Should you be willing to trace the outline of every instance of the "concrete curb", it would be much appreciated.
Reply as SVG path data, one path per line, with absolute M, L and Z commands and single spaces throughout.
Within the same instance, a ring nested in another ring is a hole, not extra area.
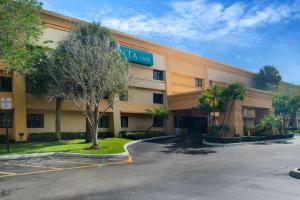
M 145 142 L 153 140 L 164 139 L 175 137 L 177 136 L 175 135 L 170 135 L 168 136 L 163 136 L 150 138 L 132 141 L 127 143 L 123 146 L 124 150 L 124 152 L 123 153 L 109 154 L 84 154 L 76 153 L 60 152 L 56 152 L 38 153 L 26 154 L 6 155 L 0 156 L 0 161 L 9 160 L 25 159 L 30 158 L 44 157 L 51 156 L 73 157 L 84 158 L 95 158 L 99 159 L 108 158 L 127 158 L 130 154 L 128 150 L 128 147 L 134 144 L 141 142 Z
M 203 144 L 210 146 L 222 147 L 229 146 L 247 145 L 248 144 L 262 144 L 268 142 L 281 141 L 285 141 L 294 139 L 295 138 L 279 139 L 269 140 L 263 141 L 247 142 L 231 143 L 226 144 L 218 143 L 214 143 L 206 141 L 205 138 L 202 140 Z
M 300 179 L 300 169 L 296 168 L 294 170 L 290 171 L 289 175 L 294 178 Z

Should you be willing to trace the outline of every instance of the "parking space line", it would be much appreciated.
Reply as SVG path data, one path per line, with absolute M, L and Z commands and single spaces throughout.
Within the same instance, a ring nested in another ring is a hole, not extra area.
M 0 171 L 0 174 L 8 175 L 15 175 L 17 173 L 5 172 Z M 1 178 L 1 175 L 0 176 Z
M 84 164 L 91 165 L 96 164 L 98 163 L 93 163 L 83 162 L 75 161 L 71 161 L 61 160 L 53 159 L 51 161 L 58 162 L 71 163 L 75 163 L 73 164 L 77 163 L 80 164 Z
M 96 167 L 100 167 L 110 165 L 120 164 L 129 163 L 133 162 L 133 159 L 131 155 L 129 155 L 127 160 L 120 162 L 107 163 L 101 164 L 91 163 L 87 165 L 81 166 L 72 167 L 68 168 L 62 168 L 46 167 L 34 165 L 18 164 L 10 163 L 6 163 L 0 162 L 0 163 L 10 165 L 8 164 L 19 166 L 30 167 L 43 168 L 50 169 L 48 170 L 37 171 L 31 172 L 19 173 L 1 172 L 0 173 L 5 175 L 0 175 L 0 178 L 5 177 L 21 176 L 25 175 L 38 174 L 50 172 L 56 172 L 69 170 L 78 169 L 89 168 Z M 79 163 L 86 164 L 88 163 L 78 162 L 74 161 L 75 162 L 73 163 Z M 70 164 L 71 163 L 74 162 L 70 160 Z M 66 161 L 68 163 L 69 161 Z
M 0 163 L 1 164 L 8 165 L 12 165 L 16 166 L 25 167 L 40 168 L 50 169 L 55 170 L 62 170 L 63 168 L 48 167 L 44 166 L 34 165 L 21 164 L 13 163 L 5 162 L 7 163 L 1 162 Z

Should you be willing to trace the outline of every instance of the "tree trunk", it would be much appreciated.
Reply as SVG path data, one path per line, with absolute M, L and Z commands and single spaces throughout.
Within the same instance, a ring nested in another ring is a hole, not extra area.
M 97 106 L 96 104 L 93 112 L 93 120 L 92 118 L 93 123 L 92 130 L 91 129 L 92 135 L 92 149 L 99 149 L 99 147 L 97 139 L 98 128 L 99 114 L 99 103 Z
M 236 101 L 232 100 L 228 114 L 226 124 L 230 123 L 229 122 L 230 116 L 235 102 Z
M 63 100 L 64 99 L 60 97 L 56 97 L 56 113 L 55 126 L 55 130 L 57 137 L 58 141 L 61 141 L 61 105 Z
M 87 143 L 91 142 L 91 128 L 90 123 L 87 116 L 86 117 L 86 127 L 85 138 L 85 142 Z M 86 111 L 87 113 L 90 109 L 89 105 L 90 104 L 86 103 Z
M 293 129 L 297 129 L 297 113 L 298 112 L 294 111 L 293 112 L 291 115 L 290 121 L 290 125 L 291 125 Z

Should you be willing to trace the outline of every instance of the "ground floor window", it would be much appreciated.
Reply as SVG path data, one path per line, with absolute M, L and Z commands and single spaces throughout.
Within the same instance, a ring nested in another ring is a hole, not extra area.
M 189 124 L 188 126 L 189 122 L 189 118 L 187 117 L 178 116 L 174 116 L 174 128 L 188 128 Z
M 0 114 L 0 128 L 6 128 L 6 116 L 8 121 L 7 122 L 8 128 L 12 128 L 13 116 L 11 112 L 6 113 L 2 112 Z
M 108 128 L 109 126 L 109 117 L 107 116 L 102 116 L 100 119 L 100 120 L 99 124 L 100 128 Z
M 128 116 L 121 116 L 121 127 L 123 128 L 127 128 L 128 126 Z
M 42 114 L 27 114 L 27 128 L 44 128 L 44 115 Z
M 153 121 L 154 119 L 153 123 L 153 127 L 163 127 L 164 123 L 163 124 L 163 119 L 159 118 L 154 118 Z

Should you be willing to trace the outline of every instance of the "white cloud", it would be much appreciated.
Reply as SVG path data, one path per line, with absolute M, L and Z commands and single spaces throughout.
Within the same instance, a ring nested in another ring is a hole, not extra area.
M 180 39 L 189 39 L 197 41 L 210 41 L 219 40 L 232 43 L 239 43 L 244 42 L 242 38 L 253 39 L 259 39 L 256 29 L 260 27 L 268 26 L 274 24 L 278 24 L 284 21 L 299 18 L 300 5 L 298 0 L 290 4 L 272 4 L 253 7 L 240 2 L 225 6 L 221 3 L 215 3 L 204 0 L 182 0 L 169 3 L 170 11 L 163 15 L 159 16 L 155 16 L 150 13 L 142 13 L 130 12 L 130 14 L 125 16 L 104 17 L 101 21 L 105 26 L 122 31 L 134 34 L 143 35 L 156 35 Z

